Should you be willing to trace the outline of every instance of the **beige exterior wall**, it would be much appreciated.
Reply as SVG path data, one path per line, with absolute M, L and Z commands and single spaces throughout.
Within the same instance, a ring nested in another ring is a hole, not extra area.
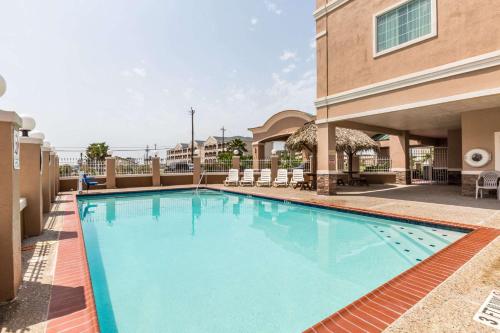
M 46 213 L 50 212 L 51 206 L 51 188 L 50 184 L 51 180 L 50 173 L 50 148 L 42 147 L 42 192 L 43 208 L 43 212 Z
M 402 105 L 445 97 L 468 93 L 486 89 L 497 88 L 500 86 L 500 67 L 496 67 L 434 81 L 428 83 L 366 97 L 345 102 L 318 109 L 317 119 L 330 117 L 355 114 L 360 112 L 376 110 L 389 107 Z
M 248 129 L 253 133 L 253 143 L 262 143 L 279 138 L 288 136 L 300 128 L 306 123 L 315 120 L 315 117 L 307 113 L 296 110 L 286 110 L 277 113 L 270 117 L 262 126 L 252 128 Z
M 463 172 L 474 171 L 495 170 L 495 164 L 500 158 L 497 154 L 495 143 L 495 133 L 500 131 L 500 108 L 493 109 L 468 112 L 462 114 L 462 155 L 466 154 L 470 150 L 476 148 L 484 149 L 492 154 L 491 161 L 483 167 L 479 168 L 473 168 L 463 161 Z
M 462 169 L 462 132 L 459 128 L 458 130 L 449 130 L 448 133 L 447 144 L 448 150 L 447 152 L 448 156 L 448 160 L 447 167 L 454 171 L 458 171 Z
M 18 129 L 21 122 L 17 114 L 0 111 L 0 221 L 0 302 L 12 300 L 16 295 L 21 282 L 21 235 L 19 177 L 19 170 L 13 169 L 13 133 L 14 129 Z
M 381 0 L 377 1 L 349 0 L 346 4 L 327 14 L 328 49 L 324 51 L 323 43 L 318 44 L 318 67 L 323 60 L 322 55 L 328 52 L 328 95 L 434 67 L 490 52 L 500 49 L 500 34 L 498 0 L 437 0 L 437 37 L 421 42 L 376 58 L 373 55 L 374 30 L 373 23 L 374 15 L 402 1 L 399 0 Z M 317 34 L 325 30 L 322 17 L 317 24 Z M 317 83 L 324 81 L 326 70 L 320 70 Z
M 40 235 L 43 229 L 43 215 L 42 190 L 41 167 L 41 151 L 42 139 L 21 138 L 21 159 L 20 182 L 20 196 L 26 198 L 28 206 L 23 210 L 24 220 L 24 235 L 29 236 L 35 236 Z

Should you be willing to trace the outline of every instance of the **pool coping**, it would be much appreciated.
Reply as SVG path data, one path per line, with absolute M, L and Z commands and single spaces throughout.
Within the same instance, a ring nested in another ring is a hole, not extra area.
M 236 189 L 202 186 L 198 188 L 275 200 L 357 214 L 385 218 L 402 222 L 468 232 L 468 234 L 405 271 L 306 330 L 307 333 L 340 332 L 382 332 L 458 270 L 498 236 L 500 235 L 500 230 L 486 227 L 383 212 L 381 211 L 349 207 L 315 200 L 299 200 L 277 195 L 271 195 L 243 192 Z M 68 275 L 73 276 L 73 280 L 78 278 L 83 288 L 86 299 L 85 307 L 86 315 L 75 318 L 73 314 L 51 319 L 47 327 L 47 332 L 61 332 L 58 328 L 75 326 L 93 332 L 99 332 L 98 319 L 93 294 L 81 223 L 78 210 L 78 198 L 115 195 L 178 191 L 195 189 L 195 186 L 179 188 L 128 190 L 105 193 L 96 193 L 72 194 L 72 214 L 68 217 L 70 224 L 75 217 L 77 228 L 77 239 L 72 239 L 71 247 L 76 247 L 81 256 L 70 260 L 60 257 L 58 252 L 53 284 Z M 49 319 L 51 314 L 53 299 L 58 299 L 58 295 L 51 291 L 51 298 L 49 306 Z M 66 229 L 66 215 L 64 217 L 62 230 Z

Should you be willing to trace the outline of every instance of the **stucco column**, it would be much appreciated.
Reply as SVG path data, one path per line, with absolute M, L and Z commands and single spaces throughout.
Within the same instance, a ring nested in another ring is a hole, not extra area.
M 500 131 L 498 131 L 494 133 L 494 137 L 495 157 L 495 170 L 499 172 L 500 172 Z
M 199 156 L 194 156 L 193 161 L 193 184 L 198 185 L 200 181 L 201 171 L 201 157 Z
M 277 173 L 279 161 L 279 156 L 275 155 L 272 155 L 271 158 L 271 181 L 274 181 L 277 176 Z
M 462 157 L 462 136 L 461 129 L 456 130 L 448 130 L 447 143 L 448 147 L 447 151 L 448 159 L 447 163 L 448 171 L 448 184 L 453 185 L 461 185 Z
M 55 164 L 56 166 L 55 160 L 55 156 L 56 156 L 55 152 L 51 150 L 49 154 L 50 155 L 49 164 L 50 184 L 50 198 L 51 202 L 55 202 L 55 199 L 57 195 L 56 191 L 55 182 L 55 173 L 56 175 L 55 168 Z
M 265 157 L 265 144 L 263 143 L 253 143 L 252 146 L 253 166 L 253 170 L 258 170 L 260 166 L 259 165 L 259 160 L 263 160 Z
M 390 146 L 390 156 L 392 163 L 392 169 L 391 171 L 396 173 L 396 184 L 411 184 L 410 158 L 409 154 L 410 150 L 409 139 L 409 132 L 405 131 L 400 135 L 391 135 L 389 144 Z
M 21 124 L 21 118 L 14 112 L 10 112 L 0 111 L 0 302 L 9 301 L 16 297 L 21 281 L 21 240 L 19 176 L 20 172 L 19 145 L 19 128 Z
M 56 162 L 55 170 L 55 174 L 56 190 L 57 195 L 60 191 L 60 170 L 59 157 L 57 154 L 55 157 L 55 164 Z
M 27 202 L 27 207 L 23 210 L 24 232 L 26 236 L 36 236 L 41 234 L 43 229 L 43 215 L 42 192 L 41 165 L 41 146 L 44 140 L 26 137 L 21 137 L 21 151 L 20 187 L 20 196 L 26 198 Z
M 50 148 L 46 147 L 42 147 L 42 195 L 43 209 L 43 213 L 47 213 L 50 212 L 51 206 L 51 201 L 50 170 Z
M 116 187 L 116 159 L 113 157 L 106 157 L 106 188 L 109 189 L 115 189 Z
M 160 170 L 160 158 L 158 157 L 153 157 L 152 160 L 152 185 L 155 186 L 159 186 L 161 185 Z
M 239 172 L 240 168 L 240 156 L 233 156 L 232 159 L 232 167 L 233 169 L 237 169 Z
M 318 160 L 317 183 L 317 193 L 320 195 L 332 195 L 336 194 L 337 179 L 338 175 L 337 162 L 336 139 L 336 128 L 335 124 L 329 123 L 318 124 L 317 134 L 318 148 Z

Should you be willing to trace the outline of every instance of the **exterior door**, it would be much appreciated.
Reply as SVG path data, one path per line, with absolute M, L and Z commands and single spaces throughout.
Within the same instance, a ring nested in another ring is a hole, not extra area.
M 411 176 L 412 184 L 448 184 L 448 164 L 447 147 L 415 147 L 410 149 Z

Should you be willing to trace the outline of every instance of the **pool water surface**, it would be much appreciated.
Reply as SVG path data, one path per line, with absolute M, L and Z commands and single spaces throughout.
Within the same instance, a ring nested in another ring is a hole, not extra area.
M 393 220 L 248 196 L 208 190 L 185 190 L 132 194 L 79 197 L 78 204 L 101 332 L 301 332 L 462 237 L 465 233 L 441 228 L 398 222 Z

